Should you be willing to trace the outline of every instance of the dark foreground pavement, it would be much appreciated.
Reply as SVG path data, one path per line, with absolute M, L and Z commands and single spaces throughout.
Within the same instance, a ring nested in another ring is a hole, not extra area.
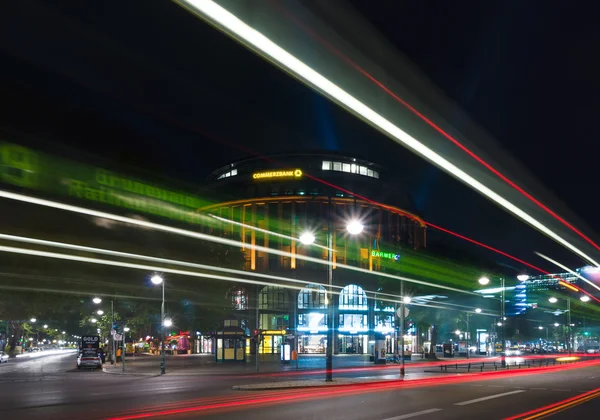
M 564 399 L 599 386 L 600 366 L 534 374 L 515 371 L 508 376 L 487 377 L 462 374 L 423 374 L 423 368 L 414 368 L 413 380 L 404 382 L 388 381 L 386 386 L 363 384 L 336 388 L 248 392 L 232 391 L 233 384 L 286 380 L 285 372 L 267 372 L 257 375 L 251 372 L 228 372 L 218 375 L 126 376 L 105 374 L 100 371 L 78 371 L 75 367 L 75 354 L 66 354 L 11 362 L 0 367 L 0 418 L 38 419 L 96 419 L 113 417 L 122 418 L 128 413 L 138 418 L 145 418 L 149 415 L 157 418 L 181 415 L 187 418 L 228 418 L 242 415 L 246 420 L 290 417 L 296 419 L 332 419 L 399 420 L 408 414 L 424 412 L 417 417 L 428 418 L 500 418 Z M 359 371 L 354 377 L 370 377 L 374 379 L 395 379 L 397 375 L 384 370 L 379 373 Z M 593 400 L 583 405 L 593 407 L 597 403 Z M 572 410 L 584 410 L 582 405 Z

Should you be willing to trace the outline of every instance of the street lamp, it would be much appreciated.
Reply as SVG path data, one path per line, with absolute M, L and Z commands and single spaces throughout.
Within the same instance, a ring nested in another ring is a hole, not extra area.
M 47 329 L 48 327 L 47 323 L 46 325 L 45 323 L 43 326 L 44 329 Z
M 62 331 L 63 336 L 65 334 L 67 333 L 64 331 Z
M 505 311 L 505 301 L 506 303 L 505 294 L 505 280 L 503 276 L 500 278 L 501 284 L 501 303 L 500 312 L 502 322 L 498 322 L 498 326 L 502 327 L 501 330 L 501 348 L 502 352 L 501 361 L 501 366 L 506 368 L 505 352 L 506 354 L 505 343 L 505 326 L 506 322 L 503 322 L 506 320 Z M 486 285 L 490 283 L 490 279 L 486 276 L 479 278 L 478 282 L 482 285 Z
M 31 318 L 30 321 L 32 323 L 34 323 L 38 320 L 35 318 Z
M 556 327 L 559 327 L 560 324 L 558 323 L 554 323 L 555 328 Z
M 164 314 L 165 310 L 165 281 L 160 275 L 156 274 L 151 277 L 151 282 L 155 285 L 162 285 L 162 292 L 161 315 L 161 375 L 164 375 L 166 372 L 166 365 L 165 367 L 166 358 L 164 346 L 165 336 L 164 328 L 167 321 Z
M 102 310 L 98 310 L 97 313 L 98 315 L 102 316 L 104 313 L 104 311 Z
M 91 318 L 90 321 L 92 323 L 96 323 L 99 321 L 95 318 Z
M 363 231 L 364 227 L 364 226 L 360 221 L 356 220 L 351 220 L 347 225 L 347 230 L 351 235 L 359 234 Z
M 569 354 L 571 353 L 572 344 L 571 341 L 571 311 L 570 298 L 566 298 L 567 303 L 567 307 L 566 314 L 567 315 L 566 330 L 567 346 Z M 554 297 L 552 297 L 548 299 L 550 303 L 555 303 L 559 300 L 558 299 Z M 559 326 L 557 325 L 555 324 L 555 326 Z
M 171 327 L 173 324 L 172 320 L 167 318 L 167 319 L 164 320 L 163 325 L 166 327 Z
M 550 303 L 557 303 L 558 299 L 554 297 L 550 297 L 549 300 Z
M 98 297 L 94 297 L 92 300 L 94 304 L 98 304 L 102 302 L 102 299 Z
M 543 330 L 545 328 L 543 326 L 539 326 L 538 328 L 539 330 Z
M 122 330 L 125 332 L 129 332 L 130 330 L 130 328 L 128 327 L 126 327 Z
M 455 332 L 456 335 L 460 335 L 461 333 L 461 331 L 457 329 Z
M 477 313 L 481 313 L 482 311 L 482 309 L 480 308 L 476 308 L 475 311 Z
M 580 300 L 583 302 L 588 302 L 590 301 L 590 297 L 586 295 L 584 295 L 580 297 Z
M 518 280 L 523 282 L 529 280 L 530 276 L 526 274 L 521 274 L 517 275 L 517 277 Z
M 313 233 L 307 231 L 302 233 L 299 238 L 300 242 L 305 245 L 309 245 L 313 243 L 314 243 L 315 239 L 316 239 Z

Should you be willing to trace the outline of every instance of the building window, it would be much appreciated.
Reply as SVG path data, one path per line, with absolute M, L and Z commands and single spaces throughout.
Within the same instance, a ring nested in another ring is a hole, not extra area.
M 275 314 L 260 314 L 260 319 L 259 328 L 265 330 L 281 330 L 289 326 L 289 315 Z
M 375 331 L 383 332 L 385 333 L 393 331 L 395 325 L 394 320 L 395 316 L 392 314 L 376 314 L 375 317 Z
M 236 169 L 232 169 L 234 170 L 229 171 L 218 176 L 217 180 L 218 180 L 229 177 L 235 176 L 238 174 L 238 170 Z
M 351 284 L 344 287 L 340 293 L 339 302 L 339 310 L 368 310 L 366 293 L 364 291 L 360 286 Z
M 259 309 L 274 309 L 279 310 L 288 308 L 288 296 L 286 291 L 282 287 L 272 286 L 265 286 L 261 291 L 259 295 Z
M 368 326 L 367 315 L 359 314 L 339 314 L 339 330 L 358 331 L 363 331 L 368 330 Z
M 303 331 L 314 331 L 312 332 L 327 331 L 327 314 L 320 313 L 314 312 L 303 314 L 298 314 L 298 330 Z
M 327 295 L 326 290 L 323 286 L 317 285 L 308 285 L 299 292 L 298 297 L 298 309 L 325 309 L 327 306 Z
M 248 295 L 246 289 L 241 287 L 231 289 L 231 296 L 232 304 L 235 310 L 247 310 L 248 308 L 247 304 L 248 300 Z
M 357 165 L 353 163 L 336 162 L 328 161 L 322 161 L 322 170 L 327 170 L 340 171 L 348 173 L 359 174 L 361 175 L 379 179 L 379 173 L 376 171 L 368 168 L 364 166 Z

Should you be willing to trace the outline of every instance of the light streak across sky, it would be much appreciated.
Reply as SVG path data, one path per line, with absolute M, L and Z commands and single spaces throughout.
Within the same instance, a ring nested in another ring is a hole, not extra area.
M 600 251 L 600 246 L 587 236 L 521 187 L 487 162 L 455 138 L 408 102 L 400 97 L 383 83 L 336 48 L 326 40 L 304 24 L 275 1 L 270 0 L 270 4 L 282 12 L 301 28 L 325 47 L 343 60 L 391 97 L 460 149 L 499 178 L 535 204 L 598 250 Z
M 333 264 L 318 258 L 310 257 L 298 254 L 293 255 L 289 252 L 279 250 L 265 247 L 247 244 L 242 242 L 201 233 L 173 227 L 134 218 L 117 215 L 53 201 L 0 190 L 0 197 L 61 210 L 103 218 L 143 227 L 194 238 L 236 247 L 250 247 L 258 251 L 264 252 L 287 257 L 291 257 L 323 265 L 328 265 Z M 437 284 L 401 276 L 392 275 L 387 273 L 379 272 L 375 272 L 365 269 L 344 264 L 337 263 L 336 267 L 342 268 L 369 275 L 373 275 L 418 284 L 425 286 L 454 291 L 465 294 L 476 295 L 476 293 L 448 286 Z
M 212 0 L 177 0 L 178 3 L 219 27 L 223 30 L 281 67 L 295 75 L 311 86 L 326 94 L 345 107 L 373 125 L 393 139 L 452 175 L 483 195 L 501 206 L 516 216 L 566 248 L 598 267 L 600 264 L 593 258 L 569 242 L 542 223 L 459 168 L 438 154 L 335 84 L 277 45 L 261 33 L 251 27 Z
M 600 291 L 600 287 L 596 285 L 592 282 L 587 279 L 574 271 L 570 269 L 566 266 L 558 262 L 553 259 L 542 254 L 538 252 L 536 252 L 537 255 L 546 260 L 556 265 L 562 269 L 579 278 L 588 284 Z M 597 299 L 588 293 L 582 290 L 580 290 L 593 298 L 598 301 L 598 299 Z
M 160 272 L 193 277 L 204 278 L 240 283 L 268 286 L 273 286 L 272 282 L 261 281 L 234 277 L 223 276 L 206 273 L 202 273 L 165 267 L 155 266 L 94 258 L 80 256 L 78 255 L 64 254 L 45 251 L 22 248 L 4 246 L 0 246 L 0 252 L 49 258 L 85 263 L 141 270 L 148 272 Z M 415 302 L 410 305 L 419 306 L 423 306 L 444 309 L 455 309 L 447 306 L 439 306 L 445 304 L 439 302 L 435 305 L 429 303 L 425 304 Z M 304 287 L 298 286 L 277 284 L 280 286 L 289 289 L 301 291 Z M 388 299 L 384 297 L 378 297 L 379 300 L 395 303 L 399 302 L 399 299 Z M 465 307 L 474 311 L 476 307 Z M 333 294 L 340 294 L 340 292 L 333 292 Z M 488 315 L 483 313 L 480 315 Z

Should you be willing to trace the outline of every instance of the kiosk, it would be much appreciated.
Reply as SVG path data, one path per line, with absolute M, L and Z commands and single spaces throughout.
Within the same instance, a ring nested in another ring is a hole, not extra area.
M 233 321 L 225 321 L 223 328 L 215 333 L 216 348 L 215 355 L 216 357 L 216 362 L 246 362 L 246 335 L 245 330 L 239 327 L 237 321 L 231 320 Z

